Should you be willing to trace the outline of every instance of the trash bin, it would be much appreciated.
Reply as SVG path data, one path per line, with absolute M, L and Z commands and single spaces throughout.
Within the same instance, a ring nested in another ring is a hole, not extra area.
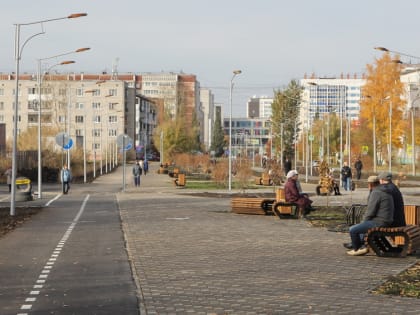
M 29 201 L 33 200 L 32 187 L 31 180 L 28 178 L 24 177 L 20 177 L 16 179 L 16 193 L 15 200 L 18 201 Z

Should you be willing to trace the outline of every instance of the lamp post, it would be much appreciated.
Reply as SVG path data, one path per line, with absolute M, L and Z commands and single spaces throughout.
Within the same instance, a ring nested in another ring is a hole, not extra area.
M 43 80 L 42 69 L 41 69 L 43 61 L 64 56 L 75 53 L 77 53 L 89 50 L 91 48 L 81 48 L 74 51 L 69 52 L 60 54 L 54 56 L 43 58 L 37 60 L 38 73 L 37 77 L 38 85 L 38 199 L 42 199 L 42 149 L 41 145 L 42 139 L 41 129 L 42 125 L 41 117 L 42 107 L 42 86 Z M 61 65 L 65 65 L 75 63 L 74 61 L 63 61 L 54 65 L 50 66 L 46 72 L 48 73 L 53 67 Z
M 230 87 L 229 102 L 230 106 L 229 119 L 229 154 L 228 169 L 229 175 L 228 173 L 229 179 L 228 187 L 229 191 L 231 191 L 232 185 L 232 99 L 233 85 L 234 85 L 233 81 L 236 76 L 242 73 L 242 71 L 240 70 L 233 70 L 233 75 L 230 82 Z
M 388 172 L 392 173 L 392 101 L 390 101 L 389 104 L 389 146 L 388 150 L 389 168 Z
M 21 26 L 25 26 L 46 23 L 52 21 L 82 17 L 88 15 L 85 13 L 77 13 L 64 17 L 51 19 L 47 19 L 33 22 L 15 24 L 15 39 L 14 43 L 15 49 L 15 92 L 14 125 L 13 132 L 12 155 L 12 182 L 10 211 L 10 215 L 14 216 L 15 214 L 16 189 L 17 161 L 17 150 L 18 124 L 19 90 L 19 72 L 20 62 L 23 50 L 26 44 L 33 38 L 39 35 L 45 34 L 45 32 L 42 28 L 42 31 L 34 34 L 25 40 L 24 44 L 20 46 L 20 30 Z
M 405 57 L 417 59 L 419 62 L 420 58 L 420 57 L 396 51 L 390 50 L 384 47 L 374 47 L 375 50 L 383 51 L 384 52 L 388 52 L 400 55 L 401 56 L 405 56 Z
M 416 174 L 416 160 L 415 162 L 416 157 L 415 140 L 415 127 L 414 123 L 415 121 L 414 119 L 415 109 L 412 104 L 411 111 L 411 119 L 412 131 L 411 129 L 412 137 L 412 175 L 415 176 Z
M 43 77 L 41 74 L 41 64 L 43 60 L 45 60 L 57 57 L 58 56 L 54 56 L 48 58 L 38 59 L 38 73 L 37 77 L 38 85 L 38 199 L 42 199 L 42 153 L 41 138 L 42 134 L 41 129 L 42 124 L 41 120 L 42 114 L 42 87 Z M 47 73 L 54 67 L 60 65 L 65 65 L 75 63 L 75 61 L 63 61 L 52 66 L 48 68 Z

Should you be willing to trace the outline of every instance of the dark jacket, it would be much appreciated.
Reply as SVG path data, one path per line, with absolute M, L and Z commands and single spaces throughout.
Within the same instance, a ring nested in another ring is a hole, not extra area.
M 400 191 L 397 186 L 393 183 L 391 183 L 393 182 L 382 185 L 391 195 L 392 195 L 394 203 L 394 213 L 392 226 L 404 226 L 406 225 L 404 209 L 404 203 L 402 195 Z
M 364 222 L 369 220 L 377 222 L 381 226 L 391 226 L 393 222 L 394 212 L 394 202 L 391 194 L 389 189 L 384 187 L 384 185 L 380 185 L 373 188 L 369 195 L 368 199 L 367 210 L 364 218 Z
M 344 180 L 345 179 L 350 177 L 351 179 L 352 175 L 351 168 L 348 166 L 343 166 L 341 170 L 342 179 Z
M 354 165 L 355 169 L 360 171 L 361 169 L 362 171 L 363 165 L 361 160 L 357 160 Z

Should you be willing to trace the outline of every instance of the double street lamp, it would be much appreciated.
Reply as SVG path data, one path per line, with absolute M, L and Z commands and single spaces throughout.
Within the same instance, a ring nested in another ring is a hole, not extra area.
M 228 183 L 229 181 L 228 186 L 229 191 L 231 191 L 232 187 L 232 95 L 234 83 L 233 82 L 234 78 L 238 75 L 242 73 L 242 71 L 240 70 L 233 70 L 233 75 L 230 81 L 230 87 L 229 102 L 230 106 L 229 121 L 229 150 L 228 171 Z
M 58 20 L 78 18 L 79 17 L 87 16 L 87 13 L 77 13 L 64 17 L 51 19 L 47 19 L 33 22 L 15 24 L 15 40 L 14 44 L 15 48 L 15 87 L 14 122 L 13 134 L 12 153 L 12 177 L 11 194 L 10 215 L 15 216 L 16 187 L 17 163 L 17 148 L 18 126 L 18 121 L 19 93 L 19 70 L 20 62 L 23 50 L 26 44 L 33 38 L 39 35 L 46 34 L 42 27 L 42 31 L 34 34 L 25 40 L 21 46 L 20 39 L 20 30 L 21 26 L 25 26 L 45 23 Z
M 75 53 L 77 53 L 89 50 L 91 48 L 81 48 L 74 51 L 69 52 L 45 58 L 37 59 L 38 73 L 37 79 L 38 83 L 38 199 L 42 199 L 42 150 L 41 141 L 42 133 L 41 135 L 42 119 L 42 88 L 43 78 L 42 71 L 41 66 L 42 68 L 42 62 L 48 60 L 64 56 Z M 61 65 L 66 65 L 75 63 L 75 61 L 67 60 L 50 66 L 46 72 L 47 73 L 54 67 Z

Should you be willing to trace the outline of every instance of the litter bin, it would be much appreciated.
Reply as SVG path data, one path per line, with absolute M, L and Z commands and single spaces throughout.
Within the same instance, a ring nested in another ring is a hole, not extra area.
M 16 179 L 16 195 L 15 200 L 18 201 L 29 201 L 33 200 L 32 187 L 31 180 L 28 178 L 24 177 L 20 177 Z

